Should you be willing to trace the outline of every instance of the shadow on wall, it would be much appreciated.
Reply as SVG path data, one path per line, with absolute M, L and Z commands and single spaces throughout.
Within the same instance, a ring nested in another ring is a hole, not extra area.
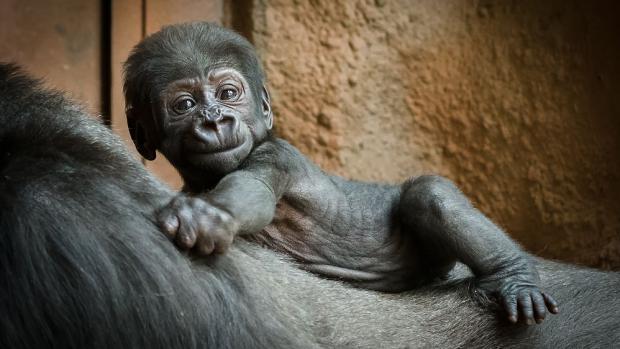
M 482 211 L 494 219 L 529 250 L 540 255 L 593 266 L 620 269 L 620 59 L 619 23 L 620 7 L 616 1 L 583 2 L 579 1 L 358 1 L 354 2 L 314 1 L 310 3 L 264 0 L 249 8 L 250 14 L 239 16 L 232 23 L 252 38 L 263 58 L 275 104 L 278 132 L 330 171 L 358 179 L 394 181 L 422 173 L 439 173 L 456 181 Z

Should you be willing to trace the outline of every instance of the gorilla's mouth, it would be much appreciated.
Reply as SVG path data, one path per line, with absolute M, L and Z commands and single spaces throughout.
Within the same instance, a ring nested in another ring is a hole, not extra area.
M 221 167 L 225 163 L 232 161 L 236 163 L 247 156 L 252 146 L 251 142 L 245 137 L 233 137 L 233 139 L 229 139 L 225 142 L 207 143 L 194 140 L 188 144 L 186 144 L 184 152 L 187 154 L 188 159 L 192 159 L 193 162 L 204 164 L 214 162 L 220 163 Z
M 201 132 L 198 134 L 194 134 L 186 143 L 186 150 L 196 154 L 200 154 L 205 155 L 232 152 L 241 147 L 246 143 L 246 139 L 238 132 L 222 132 L 212 131 L 207 134 L 205 132 Z
M 241 147 L 242 147 L 245 142 L 241 142 L 237 143 L 234 143 L 226 144 L 216 147 L 204 149 L 196 149 L 195 153 L 198 154 L 206 155 L 217 154 L 222 154 L 233 152 L 237 149 Z
M 228 173 L 234 170 L 242 160 L 246 158 L 252 149 L 252 144 L 251 140 L 245 139 L 240 142 L 222 144 L 215 147 L 205 147 L 203 143 L 201 147 L 185 148 L 186 157 L 189 162 L 198 168 L 207 169 L 220 173 Z

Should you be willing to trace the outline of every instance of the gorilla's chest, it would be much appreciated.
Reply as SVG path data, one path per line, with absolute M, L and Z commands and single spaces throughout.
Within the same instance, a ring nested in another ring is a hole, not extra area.
M 377 241 L 386 240 L 386 236 L 395 236 L 395 230 L 399 228 L 376 219 L 372 214 L 366 214 L 358 208 L 349 208 L 333 203 L 324 203 L 322 205 L 305 206 L 283 199 L 277 203 L 274 219 L 263 231 L 260 235 L 263 243 L 274 249 L 287 253 L 304 264 L 327 264 L 356 269 L 361 264 L 371 264 L 377 259 L 386 259 L 386 255 L 391 259 L 397 256 L 400 250 L 397 245 L 385 244 L 378 246 Z
M 317 217 L 315 213 L 311 210 L 304 209 L 291 205 L 286 199 L 282 199 L 277 203 L 275 214 L 271 223 L 263 230 L 262 235 L 264 235 L 267 244 L 271 247 L 291 255 L 305 263 L 312 263 L 321 258 L 322 252 L 320 247 L 318 252 L 316 246 L 321 246 L 320 238 L 333 233 L 329 228 L 330 224 L 325 224 L 331 217 Z

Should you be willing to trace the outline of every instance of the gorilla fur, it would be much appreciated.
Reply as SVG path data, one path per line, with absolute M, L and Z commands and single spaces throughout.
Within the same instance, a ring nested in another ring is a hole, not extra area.
M 157 228 L 153 213 L 175 194 L 151 176 L 137 160 L 131 157 L 118 137 L 59 93 L 47 90 L 13 66 L 2 65 L 0 75 L 0 348 L 62 347 L 67 348 L 191 348 L 436 347 L 554 347 L 611 347 L 620 342 L 620 304 L 618 300 L 619 274 L 602 272 L 544 261 L 538 263 L 544 287 L 553 291 L 562 305 L 562 314 L 536 327 L 503 325 L 490 310 L 472 301 L 469 293 L 470 279 L 464 267 L 456 270 L 448 281 L 402 294 L 383 294 L 351 288 L 336 281 L 324 280 L 297 269 L 291 261 L 249 242 L 238 241 L 226 255 L 193 261 L 177 250 Z

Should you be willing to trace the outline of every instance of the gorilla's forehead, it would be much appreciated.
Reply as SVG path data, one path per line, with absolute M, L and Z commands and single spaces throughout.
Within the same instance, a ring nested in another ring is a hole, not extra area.
M 184 76 L 169 83 L 165 88 L 166 90 L 170 90 L 185 89 L 183 90 L 201 89 L 207 85 L 217 85 L 225 81 L 236 81 L 243 89 L 249 84 L 241 72 L 234 68 L 230 68 L 225 65 L 221 66 L 216 66 L 207 68 L 202 75 L 198 74 L 190 76 Z
M 176 57 L 167 61 L 156 69 L 155 80 L 155 88 L 160 91 L 166 88 L 171 82 L 178 81 L 195 79 L 208 80 L 224 73 L 224 72 L 233 73 L 248 81 L 252 80 L 251 72 L 244 71 L 243 66 L 238 60 L 225 57 L 218 59 L 213 59 L 209 57 L 198 57 L 195 55 L 192 57 Z
M 252 62 L 247 55 L 243 55 L 238 52 L 227 50 L 223 52 L 220 50 L 214 50 L 181 50 L 177 52 L 172 52 L 167 55 L 158 55 L 152 58 L 151 65 L 154 69 L 157 76 L 169 81 L 190 77 L 207 76 L 211 71 L 224 68 L 231 68 L 236 70 L 246 77 L 251 79 L 253 74 L 253 70 L 260 70 L 260 68 L 252 65 Z

